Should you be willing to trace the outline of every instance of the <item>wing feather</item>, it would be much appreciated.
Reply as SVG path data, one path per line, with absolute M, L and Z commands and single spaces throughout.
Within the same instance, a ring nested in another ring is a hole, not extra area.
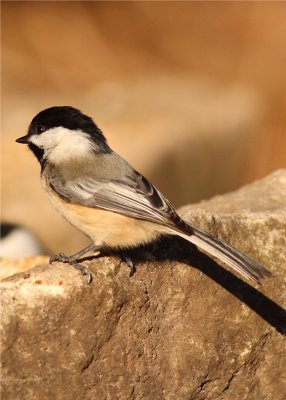
M 176 212 L 172 206 L 156 188 L 145 178 L 137 172 L 133 176 L 123 180 L 114 180 L 100 179 L 92 177 L 83 177 L 65 181 L 57 175 L 50 179 L 51 187 L 56 193 L 67 201 L 77 204 L 92 208 L 98 208 L 119 213 L 124 215 L 165 225 L 170 225 L 170 217 L 177 216 Z

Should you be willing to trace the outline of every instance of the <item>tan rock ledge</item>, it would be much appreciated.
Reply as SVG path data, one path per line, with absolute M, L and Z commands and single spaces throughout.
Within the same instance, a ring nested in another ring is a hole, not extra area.
M 2 299 L 1 339 L 2 363 L 1 381 L 3 400 L 53 399 L 76 400 L 130 399 L 143 400 L 166 399 L 170 400 L 205 399 L 243 400 L 270 399 L 281 400 L 285 398 L 285 347 L 286 315 L 282 308 L 286 306 L 285 289 L 286 257 L 286 170 L 279 170 L 262 180 L 229 194 L 183 208 L 182 213 L 184 217 L 227 241 L 256 259 L 272 271 L 275 277 L 265 281 L 262 287 L 255 288 L 232 274 L 182 240 L 168 239 L 149 249 L 153 256 L 140 260 L 142 253 L 136 252 L 137 273 L 129 279 L 127 265 L 114 256 L 86 261 L 93 274 L 93 281 L 91 285 L 74 269 L 64 264 L 44 265 L 8 278 L 1 283 Z

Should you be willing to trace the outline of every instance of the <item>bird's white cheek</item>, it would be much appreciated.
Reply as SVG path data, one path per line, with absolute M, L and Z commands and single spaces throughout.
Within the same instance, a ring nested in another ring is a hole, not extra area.
M 57 145 L 58 143 L 58 141 L 55 135 L 49 134 L 48 130 L 47 132 L 45 132 L 40 135 L 32 135 L 29 140 L 32 143 L 38 147 L 44 149 L 51 149 Z
M 89 139 L 88 135 L 80 130 L 74 131 L 61 127 L 58 127 L 47 130 L 39 135 L 34 135 L 30 137 L 30 142 L 31 142 L 38 147 L 44 150 L 45 156 L 47 158 L 54 163 L 58 163 L 72 158 L 86 156 L 92 149 L 92 145 Z

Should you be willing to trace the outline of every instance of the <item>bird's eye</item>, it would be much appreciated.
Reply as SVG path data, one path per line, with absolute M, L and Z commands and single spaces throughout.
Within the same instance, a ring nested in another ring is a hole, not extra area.
M 46 128 L 42 125 L 38 125 L 36 128 L 37 135 L 38 134 L 40 134 L 46 130 Z

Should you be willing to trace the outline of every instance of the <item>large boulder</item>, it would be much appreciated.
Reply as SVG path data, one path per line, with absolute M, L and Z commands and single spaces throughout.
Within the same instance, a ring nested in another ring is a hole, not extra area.
M 43 265 L 8 278 L 1 283 L 2 297 L 2 379 L 2 395 L 4 400 L 61 399 L 65 400 L 140 399 L 145 400 L 166 399 L 171 400 L 220 399 L 243 400 L 270 399 L 281 400 L 285 398 L 285 341 L 286 325 L 285 304 L 286 240 L 286 170 L 280 170 L 260 181 L 234 192 L 181 210 L 184 217 L 247 253 L 272 271 L 273 278 L 266 280 L 262 287 L 255 287 L 235 276 L 183 240 L 168 238 L 149 248 L 149 256 L 144 258 L 142 250 L 133 254 L 137 263 L 137 273 L 130 279 L 127 265 L 116 257 L 106 257 L 85 261 L 94 275 L 91 286 L 74 268 L 63 264 Z

